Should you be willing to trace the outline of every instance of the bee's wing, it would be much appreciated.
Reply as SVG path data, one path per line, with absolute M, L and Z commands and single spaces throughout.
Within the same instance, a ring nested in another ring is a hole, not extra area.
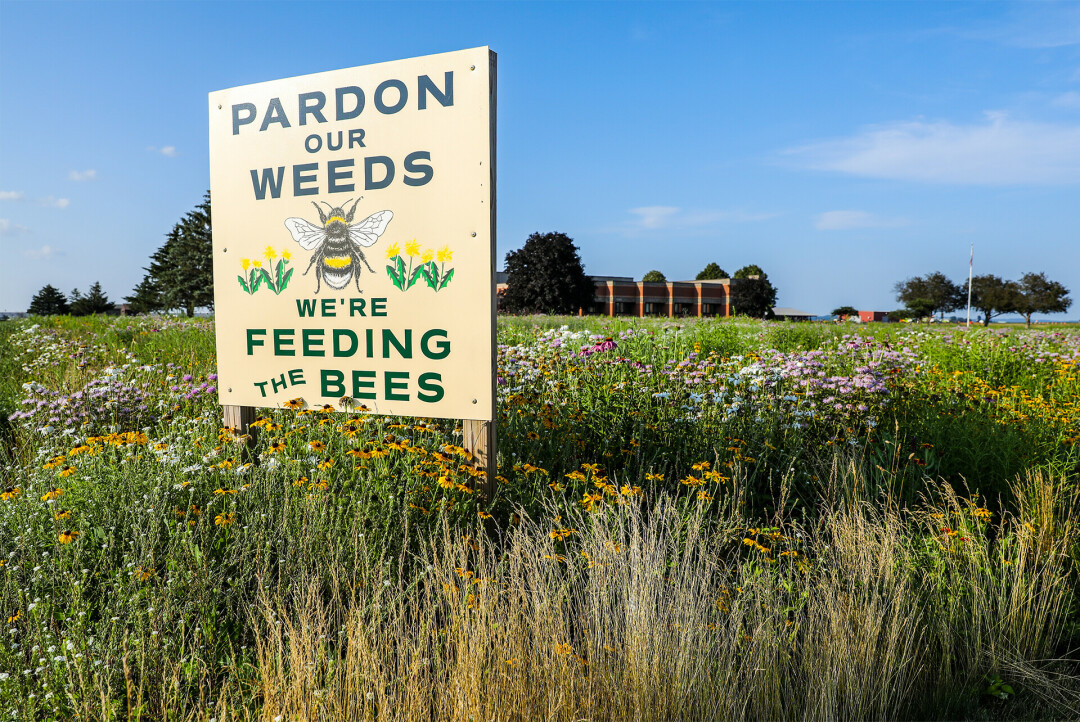
M 299 243 L 304 250 L 312 250 L 319 246 L 326 238 L 326 234 L 323 227 L 301 218 L 290 217 L 285 220 L 285 224 L 295 241 Z
M 393 217 L 393 212 L 388 209 L 374 213 L 362 221 L 349 226 L 348 232 L 350 240 L 355 244 L 365 247 L 373 245 L 384 232 L 388 224 Z

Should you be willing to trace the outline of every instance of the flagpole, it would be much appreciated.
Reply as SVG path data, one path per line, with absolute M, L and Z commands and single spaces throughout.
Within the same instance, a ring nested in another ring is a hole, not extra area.
M 971 301 L 972 285 L 973 263 L 973 244 L 972 242 L 969 261 L 969 281 L 968 292 L 967 315 L 967 328 L 970 329 L 971 321 Z

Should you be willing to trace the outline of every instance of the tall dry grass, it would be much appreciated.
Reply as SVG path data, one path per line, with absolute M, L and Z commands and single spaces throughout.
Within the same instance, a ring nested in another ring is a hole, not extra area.
M 357 561 L 358 567 L 314 570 L 283 598 L 264 598 L 251 615 L 257 632 L 257 665 L 247 689 L 236 691 L 251 701 L 230 711 L 229 695 L 219 697 L 219 717 L 301 720 L 531 720 L 880 719 L 964 717 L 979 700 L 989 675 L 999 675 L 1025 696 L 1025 709 L 1067 716 L 1080 707 L 1077 680 L 1057 661 L 1075 603 L 1070 552 L 1078 542 L 1077 495 L 1058 479 L 1034 473 L 1017 482 L 1017 498 L 1028 499 L 1015 514 L 989 522 L 980 508 L 943 485 L 917 514 L 863 501 L 840 506 L 808 528 L 781 521 L 770 533 L 749 534 L 736 497 L 717 514 L 688 513 L 671 502 L 649 508 L 628 506 L 604 518 L 582 513 L 553 521 L 525 519 L 494 542 L 447 527 L 410 558 Z M 766 540 L 759 549 L 743 538 Z

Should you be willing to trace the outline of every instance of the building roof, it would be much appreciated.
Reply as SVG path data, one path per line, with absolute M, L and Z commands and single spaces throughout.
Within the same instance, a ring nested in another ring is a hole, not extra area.
M 785 307 L 774 307 L 773 310 L 774 315 L 788 317 L 812 317 L 814 314 L 796 309 Z

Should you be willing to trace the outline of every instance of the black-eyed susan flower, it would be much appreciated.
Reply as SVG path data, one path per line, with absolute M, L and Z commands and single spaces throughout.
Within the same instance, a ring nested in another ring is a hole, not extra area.
M 21 487 L 13 486 L 7 487 L 0 493 L 0 499 L 7 501 L 17 498 L 21 493 Z
M 219 526 L 226 527 L 230 526 L 235 520 L 235 514 L 228 512 L 223 512 L 215 516 L 214 524 Z
M 321 441 L 315 440 L 308 443 L 312 450 L 321 452 L 326 449 L 326 445 Z
M 51 501 L 63 495 L 64 491 L 58 488 L 53 488 L 46 492 L 41 498 L 42 501 Z
M 58 536 L 58 540 L 63 544 L 72 544 L 81 532 L 69 530 L 64 530 Z

